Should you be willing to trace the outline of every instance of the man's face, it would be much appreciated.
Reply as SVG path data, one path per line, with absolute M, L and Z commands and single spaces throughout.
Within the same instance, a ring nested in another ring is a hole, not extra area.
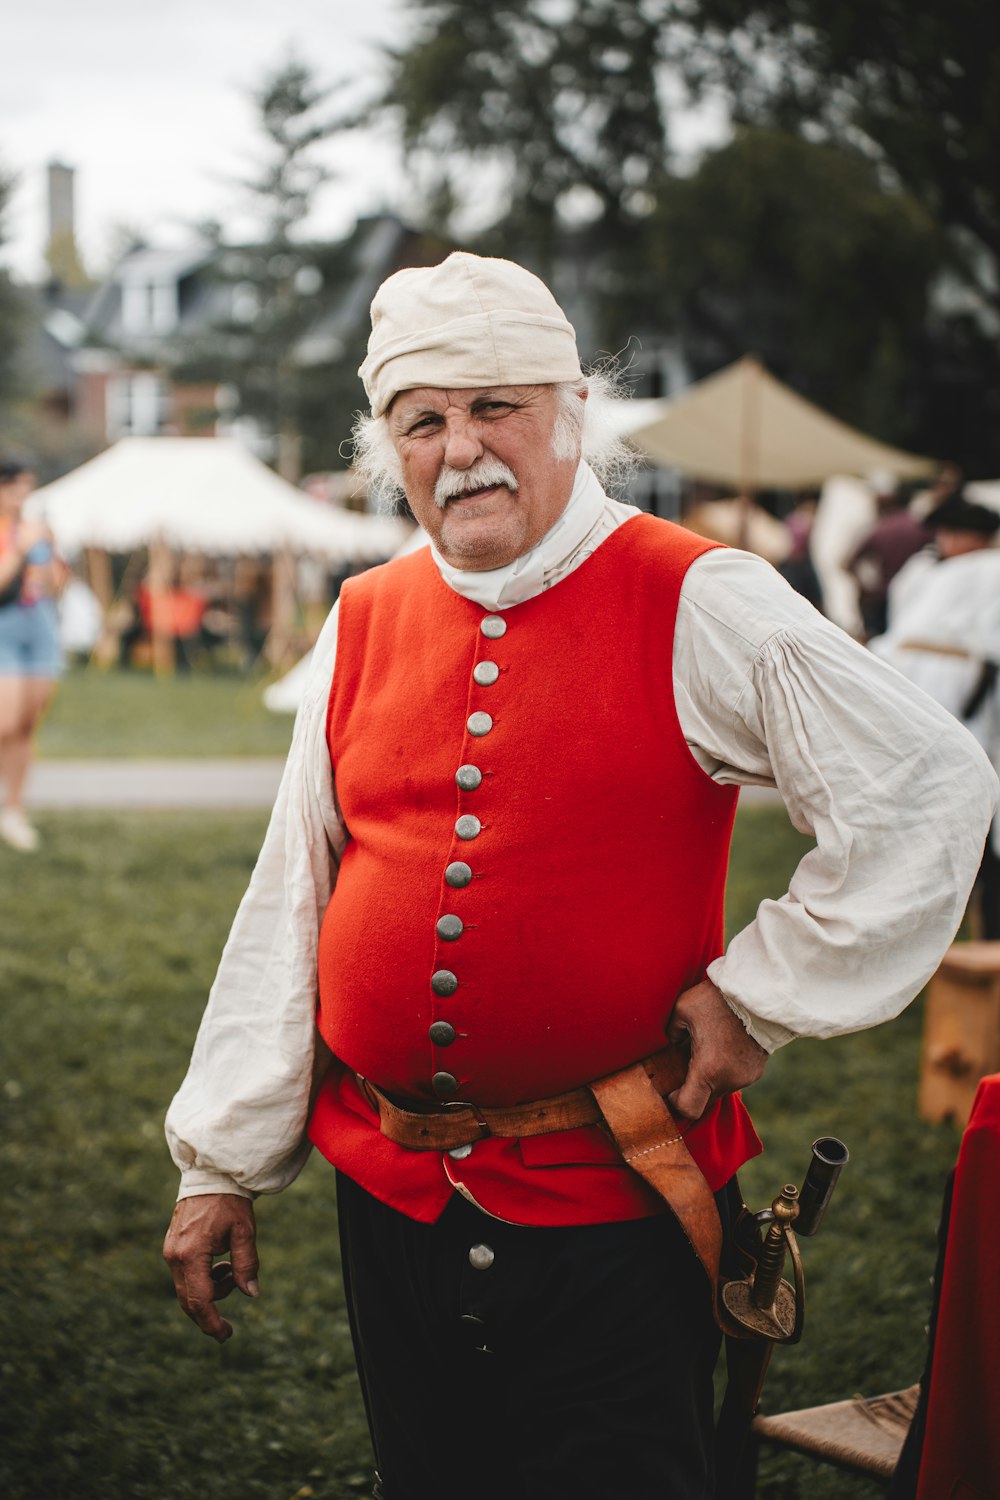
M 558 409 L 555 387 L 546 385 L 464 390 L 425 388 L 399 393 L 388 412 L 389 427 L 402 470 L 403 487 L 413 513 L 447 562 L 463 569 L 482 571 L 502 567 L 528 551 L 553 525 L 569 502 L 579 457 L 557 457 L 552 449 Z

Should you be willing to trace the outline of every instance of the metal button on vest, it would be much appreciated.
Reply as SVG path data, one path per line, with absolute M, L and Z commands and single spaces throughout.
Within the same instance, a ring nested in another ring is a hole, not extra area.
M 438 1096 L 446 1098 L 455 1094 L 458 1088 L 458 1082 L 454 1075 L 445 1071 L 439 1071 L 434 1073 L 431 1081 L 433 1089 Z
M 500 669 L 495 662 L 484 660 L 476 665 L 473 672 L 474 681 L 481 686 L 493 685 L 497 680 L 500 674 Z
M 469 1263 L 474 1269 L 482 1271 L 488 1270 L 493 1265 L 495 1258 L 495 1252 L 488 1244 L 476 1244 L 469 1251 Z
M 461 765 L 455 774 L 455 780 L 459 788 L 464 791 L 472 791 L 477 789 L 482 781 L 482 773 L 476 765 L 468 764 Z
M 455 826 L 455 832 L 460 839 L 467 841 L 477 838 L 482 826 L 478 817 L 466 813 L 457 819 Z
M 429 1038 L 436 1047 L 447 1047 L 456 1039 L 456 1029 L 449 1023 L 443 1020 L 432 1023 L 428 1032 Z
M 432 991 L 437 995 L 443 997 L 449 997 L 457 991 L 458 985 L 458 978 L 453 972 L 442 969 L 433 974 L 431 980 Z
M 453 888 L 464 888 L 470 884 L 472 877 L 472 872 L 469 865 L 460 861 L 454 861 L 447 866 L 445 873 L 446 883 Z
M 493 726 L 493 718 L 487 713 L 480 711 L 472 714 L 467 721 L 467 728 L 474 737 L 482 737 L 489 733 Z
M 489 639 L 499 639 L 507 632 L 507 622 L 502 616 L 494 615 L 488 615 L 481 621 L 480 628 L 482 634 Z
M 436 930 L 438 935 L 442 940 L 451 942 L 456 940 L 461 936 L 464 926 L 463 921 L 455 914 L 445 914 L 440 917 L 436 924 Z
M 466 1158 L 471 1154 L 473 1147 L 472 1143 L 467 1143 L 451 1149 L 446 1153 L 452 1158 L 458 1160 L 462 1160 Z

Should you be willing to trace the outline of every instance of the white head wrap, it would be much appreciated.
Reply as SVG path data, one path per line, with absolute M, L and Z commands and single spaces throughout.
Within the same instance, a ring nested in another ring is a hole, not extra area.
M 401 270 L 383 282 L 371 305 L 372 330 L 366 358 L 359 370 L 374 416 L 382 415 L 400 391 L 425 387 L 474 389 L 498 386 L 548 384 L 579 380 L 582 376 L 574 330 L 545 284 L 529 271 L 509 261 L 456 251 L 434 267 Z

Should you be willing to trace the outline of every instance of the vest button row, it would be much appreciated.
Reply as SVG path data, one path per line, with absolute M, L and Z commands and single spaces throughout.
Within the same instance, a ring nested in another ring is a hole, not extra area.
M 431 990 L 438 996 L 449 997 L 458 990 L 458 978 L 451 970 L 440 969 L 431 976 Z M 451 888 L 464 888 L 472 881 L 471 867 L 462 861 L 453 861 L 446 867 L 445 880 Z M 475 791 L 482 783 L 482 773 L 478 767 L 466 763 L 454 774 L 457 785 L 461 791 Z M 455 941 L 465 929 L 459 916 L 446 914 L 439 918 L 435 929 L 443 941 Z M 451 1098 L 458 1090 L 458 1080 L 448 1071 L 437 1071 L 432 1076 L 431 1085 L 439 1098 Z M 428 1037 L 435 1046 L 444 1047 L 451 1045 L 456 1037 L 455 1027 L 445 1021 L 435 1021 L 429 1028 Z M 474 840 L 479 834 L 483 825 L 475 815 L 465 814 L 456 819 L 455 834 L 464 841 Z M 475 666 L 473 676 L 478 686 L 491 686 L 499 679 L 499 666 L 491 661 L 482 661 Z M 499 639 L 507 632 L 507 622 L 499 615 L 487 615 L 480 623 L 481 633 L 489 639 Z M 493 718 L 487 713 L 480 711 L 472 714 L 467 721 L 467 729 L 474 737 L 484 737 L 493 727 Z M 470 1259 L 477 1269 L 486 1269 L 493 1259 L 493 1252 L 487 1246 L 476 1246 Z M 467 1154 L 463 1147 L 460 1154 Z

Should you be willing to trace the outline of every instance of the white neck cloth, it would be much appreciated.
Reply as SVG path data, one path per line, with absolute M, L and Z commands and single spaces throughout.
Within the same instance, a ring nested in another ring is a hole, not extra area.
M 503 567 L 487 571 L 462 570 L 448 564 L 432 543 L 431 554 L 445 583 L 462 596 L 490 610 L 502 610 L 526 601 L 543 592 L 555 575 L 562 576 L 562 564 L 579 550 L 601 520 L 607 502 L 603 489 L 587 463 L 581 460 L 567 506 L 552 527 L 529 551 Z

